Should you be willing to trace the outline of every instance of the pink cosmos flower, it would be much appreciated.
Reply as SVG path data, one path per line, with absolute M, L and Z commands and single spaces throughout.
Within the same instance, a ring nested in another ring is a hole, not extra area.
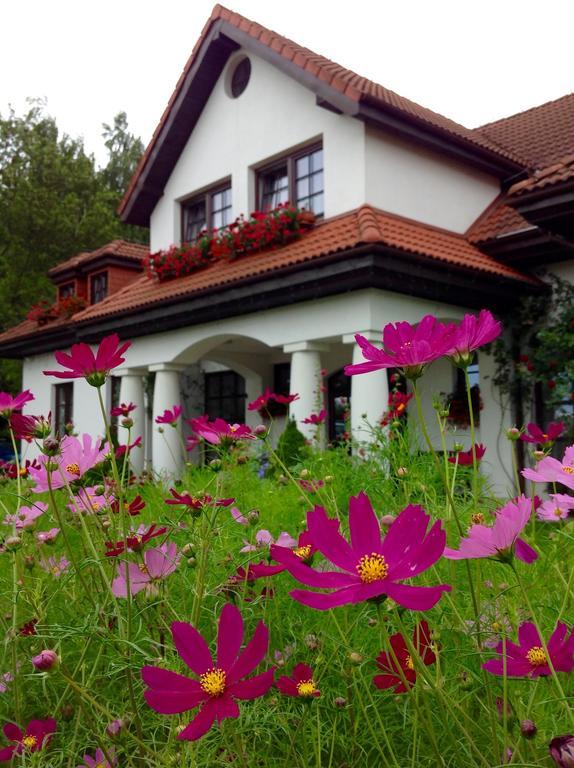
M 78 492 L 73 498 L 72 502 L 67 506 L 73 513 L 78 514 L 89 515 L 98 514 L 110 507 L 114 500 L 114 498 L 101 493 L 96 493 L 96 487 L 80 488 Z
M 492 528 L 482 524 L 475 524 L 470 527 L 467 537 L 461 539 L 458 550 L 448 548 L 444 549 L 444 557 L 448 559 L 454 559 L 495 558 L 506 562 L 514 555 L 524 562 L 530 564 L 538 558 L 536 551 L 519 536 L 526 526 L 530 518 L 532 510 L 532 499 L 521 496 L 497 510 Z
M 483 309 L 478 316 L 466 314 L 459 325 L 453 324 L 449 327 L 452 334 L 452 345 L 447 354 L 457 366 L 466 367 L 472 360 L 476 349 L 491 342 L 502 333 L 502 324 L 495 320 L 491 312 Z
M 9 418 L 14 411 L 20 411 L 25 404 L 30 401 L 35 399 L 35 396 L 28 390 L 26 390 L 15 396 L 15 397 L 6 392 L 0 392 L 0 417 Z
M 481 665 L 490 673 L 496 675 L 503 675 L 505 665 L 507 677 L 530 677 L 547 676 L 553 674 L 548 661 L 549 657 L 555 672 L 570 672 L 574 667 L 574 630 L 569 631 L 567 626 L 562 622 L 558 623 L 546 646 L 548 652 L 548 657 L 545 651 L 536 626 L 531 622 L 525 622 L 519 626 L 518 637 L 519 645 L 506 641 L 506 661 L 503 656 L 503 642 L 498 643 L 495 650 L 502 658 L 492 659 Z
M 3 521 L 3 525 L 14 525 L 17 531 L 33 526 L 38 518 L 48 509 L 48 505 L 43 502 L 36 502 L 32 507 L 24 506 L 20 507 L 17 513 L 7 515 Z
M 119 347 L 120 341 L 118 334 L 113 334 L 102 339 L 95 356 L 89 345 L 84 342 L 72 345 L 70 354 L 60 351 L 55 352 L 56 361 L 68 371 L 43 371 L 44 375 L 48 375 L 64 379 L 85 378 L 90 385 L 97 387 L 102 387 L 111 370 L 119 366 L 125 362 L 123 355 L 131 345 L 131 342 L 126 342 Z
M 247 517 L 245 517 L 237 507 L 232 507 L 230 511 L 233 518 L 238 524 L 245 526 L 249 526 L 249 521 Z
M 256 436 L 248 426 L 244 424 L 230 424 L 221 418 L 217 418 L 210 422 L 208 415 L 189 420 L 189 423 L 196 435 L 210 443 L 216 445 L 232 442 L 238 439 L 256 439 Z
M 42 531 L 36 532 L 35 536 L 38 543 L 43 544 L 51 544 L 56 538 L 60 532 L 60 528 L 52 528 L 47 531 Z
M 448 462 L 455 464 L 458 463 L 459 466 L 473 466 L 474 462 L 473 457 L 473 451 L 472 448 L 467 451 L 463 451 L 453 456 L 448 457 Z M 475 445 L 476 460 L 478 464 L 486 453 L 486 447 L 480 443 Z
M 247 405 L 249 411 L 258 411 L 267 408 L 268 404 L 274 401 L 282 405 L 286 405 L 299 399 L 299 394 L 282 395 L 273 393 L 268 386 L 262 395 L 261 395 Z
M 45 720 L 31 720 L 24 731 L 12 723 L 8 723 L 4 726 L 3 731 L 6 738 L 10 741 L 15 742 L 13 745 L 0 749 L 0 762 L 10 762 L 14 755 L 29 754 L 40 750 L 47 746 L 57 728 L 57 724 L 54 719 L 50 718 Z
M 317 550 L 313 542 L 309 531 L 305 530 L 299 536 L 297 541 L 294 546 L 288 546 L 284 548 L 291 550 L 296 557 L 307 567 L 310 565 Z M 267 564 L 259 561 L 259 563 L 250 563 L 246 572 L 245 570 L 243 580 L 253 581 L 258 579 L 272 576 L 287 570 L 285 565 L 281 564 Z M 337 533 L 339 529 L 339 521 L 336 519 L 328 519 L 328 524 L 332 528 L 333 532 Z M 278 541 L 275 545 L 270 548 L 270 553 L 273 560 L 273 554 L 280 546 Z
M 192 435 L 186 437 L 185 441 L 185 445 L 186 451 L 191 452 L 199 445 L 200 441 L 197 437 Z
M 310 424 L 319 425 L 324 423 L 326 416 L 326 410 L 322 409 L 318 414 L 313 413 L 308 417 L 302 420 L 302 424 Z
M 91 436 L 84 434 L 81 439 L 71 436 L 66 436 L 62 439 L 60 455 L 52 457 L 40 456 L 40 468 L 30 468 L 30 474 L 35 483 L 34 492 L 40 493 L 48 490 L 46 463 L 58 466 L 51 473 L 51 484 L 53 489 L 64 487 L 66 482 L 71 483 L 81 477 L 90 469 L 105 459 L 107 452 L 106 448 L 99 449 L 100 440 L 96 439 L 92 442 Z
M 559 520 L 568 518 L 571 511 L 574 510 L 574 497 L 566 494 L 551 494 L 550 499 L 541 504 L 536 510 L 538 518 L 546 522 L 556 522 Z
M 46 560 L 41 560 L 39 564 L 41 568 L 56 578 L 60 578 L 61 575 L 67 572 L 71 564 L 72 563 L 63 556 L 58 559 L 54 557 L 50 557 Z
M 138 407 L 131 402 L 127 404 L 122 403 L 118 406 L 112 408 L 110 412 L 112 417 L 119 417 L 128 418 L 130 413 L 134 411 Z
M 117 759 L 114 754 L 114 750 L 113 747 L 107 749 L 105 754 L 102 749 L 98 748 L 93 758 L 88 754 L 84 754 L 83 759 L 83 763 L 77 766 L 77 768 L 114 768 L 117 764 Z M 108 755 L 109 759 L 105 756 Z
M 162 415 L 156 417 L 155 423 L 160 424 L 170 424 L 171 426 L 175 426 L 179 417 L 182 412 L 182 406 L 174 405 L 172 409 L 166 409 Z
M 35 439 L 42 439 L 48 437 L 51 432 L 51 412 L 47 419 L 43 416 L 23 415 L 19 413 L 12 413 L 10 417 L 10 423 L 16 439 L 24 440 L 30 442 Z
M 284 695 L 293 697 L 310 698 L 315 698 L 320 696 L 320 692 L 315 683 L 313 676 L 313 670 L 309 665 L 302 663 L 298 663 L 293 669 L 291 676 L 284 675 L 278 678 L 275 684 L 278 690 Z
M 435 522 L 427 533 L 430 518 L 420 506 L 409 505 L 397 517 L 382 538 L 379 522 L 365 493 L 361 492 L 358 496 L 350 499 L 349 522 L 351 538 L 350 543 L 335 529 L 321 506 L 307 513 L 308 530 L 317 549 L 340 570 L 334 571 L 317 571 L 303 564 L 300 558 L 289 550 L 275 546 L 271 547 L 271 556 L 286 567 L 294 578 L 307 586 L 332 590 L 325 594 L 301 590 L 296 590 L 290 593 L 295 600 L 318 610 L 324 610 L 350 603 L 355 603 L 385 595 L 407 608 L 415 610 L 428 610 L 436 604 L 444 591 L 451 591 L 450 585 L 416 586 L 397 583 L 424 572 L 440 559 L 445 547 L 445 534 L 440 521 Z
M 127 598 L 127 577 L 126 568 L 129 573 L 129 582 L 130 592 L 132 596 L 147 588 L 148 592 L 156 582 L 164 579 L 176 570 L 180 557 L 175 543 L 170 542 L 164 544 L 158 548 L 150 549 L 144 553 L 144 565 L 133 563 L 120 563 L 118 569 L 119 574 L 112 583 L 113 594 L 117 597 Z
M 531 481 L 548 483 L 557 482 L 567 486 L 569 488 L 574 490 L 574 445 L 567 447 L 561 461 L 549 456 L 545 457 L 537 464 L 535 469 L 526 468 L 522 470 L 522 475 Z
M 520 440 L 528 443 L 546 446 L 551 444 L 562 435 L 565 429 L 564 422 L 552 422 L 547 427 L 545 431 L 533 423 L 529 423 L 526 427 L 525 432 L 520 435 Z
M 281 547 L 285 547 L 291 549 L 297 547 L 297 541 L 294 539 L 285 531 L 281 532 L 276 541 L 268 530 L 262 529 L 257 532 L 255 536 L 255 545 L 245 541 L 245 546 L 239 551 L 243 553 L 255 551 L 269 547 L 274 544 Z
M 7 672 L 0 675 L 0 694 L 3 694 L 7 692 L 10 683 L 12 683 L 14 679 L 14 676 L 12 672 Z
M 274 668 L 244 680 L 263 660 L 268 649 L 269 635 L 267 627 L 260 620 L 251 640 L 241 652 L 244 633 L 243 621 L 239 610 L 230 604 L 226 604 L 221 613 L 218 630 L 217 659 L 215 663 L 204 639 L 192 625 L 175 621 L 171 626 L 173 640 L 180 657 L 198 678 L 194 679 L 153 666 L 145 666 L 142 670 L 142 679 L 148 687 L 144 694 L 146 701 L 151 708 L 162 714 L 176 714 L 190 710 L 202 705 L 197 715 L 178 736 L 178 739 L 194 741 L 200 738 L 209 730 L 216 720 L 220 723 L 226 718 L 237 718 L 240 714 L 237 700 L 248 700 L 257 698 L 265 694 L 273 683 Z
M 355 338 L 360 347 L 367 362 L 354 365 L 345 366 L 345 375 L 355 375 L 386 368 L 400 368 L 407 378 L 416 379 L 422 375 L 427 365 L 448 353 L 452 348 L 452 328 L 448 328 L 431 315 L 426 315 L 415 328 L 408 322 L 386 325 L 383 330 L 383 349 L 377 348 L 358 333 Z
M 126 454 L 130 455 L 132 449 L 141 447 L 142 443 L 142 437 L 138 436 L 134 442 L 128 445 L 126 444 L 119 445 L 116 450 L 115 453 L 116 458 L 119 459 Z

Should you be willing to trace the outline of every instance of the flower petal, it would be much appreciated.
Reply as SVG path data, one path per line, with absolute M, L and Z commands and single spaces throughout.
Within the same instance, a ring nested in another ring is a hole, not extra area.
M 180 740 L 187 740 L 194 741 L 200 738 L 207 733 L 215 721 L 216 713 L 215 700 L 210 698 L 204 705 L 193 720 L 189 724 L 177 737 Z
M 247 700 L 256 698 L 265 694 L 273 684 L 274 667 L 265 672 L 245 680 L 240 680 L 228 688 L 230 694 L 238 699 Z
M 349 501 L 349 522 L 351 542 L 354 551 L 357 556 L 356 561 L 363 555 L 381 552 L 382 544 L 379 522 L 374 512 L 370 501 L 367 495 L 362 491 L 355 497 L 351 497 Z
M 267 651 L 269 642 L 269 631 L 261 620 L 257 625 L 254 633 L 250 641 L 234 663 L 227 671 L 227 677 L 228 685 L 230 686 L 242 677 L 248 674 L 260 664 L 264 657 Z
M 404 607 L 413 610 L 430 610 L 440 599 L 443 592 L 452 590 L 451 585 L 423 586 L 415 586 L 388 582 L 385 590 L 388 596 Z
M 343 569 L 354 572 L 358 559 L 349 544 L 332 524 L 325 511 L 322 507 L 317 506 L 307 514 L 308 529 L 314 544 L 323 555 L 334 564 Z
M 240 650 L 243 639 L 243 622 L 240 611 L 229 602 L 223 608 L 221 613 L 218 630 L 217 653 L 218 667 L 225 670 L 229 669 L 237 658 Z
M 198 676 L 202 674 L 214 666 L 212 658 L 208 647 L 205 641 L 201 635 L 192 625 L 182 622 L 173 622 L 171 626 L 173 641 L 180 656 L 186 665 Z

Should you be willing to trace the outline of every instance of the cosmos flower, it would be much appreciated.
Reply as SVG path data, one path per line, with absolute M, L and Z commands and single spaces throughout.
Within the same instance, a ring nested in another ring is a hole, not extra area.
M 16 439 L 30 442 L 35 439 L 43 439 L 49 436 L 51 432 L 51 412 L 46 419 L 44 416 L 24 415 L 20 413 L 12 413 L 10 417 L 10 423 Z
M 118 334 L 113 334 L 102 339 L 95 356 L 89 345 L 84 342 L 72 345 L 70 353 L 59 351 L 55 352 L 56 361 L 63 367 L 69 369 L 62 371 L 43 371 L 44 375 L 54 376 L 63 379 L 84 378 L 91 386 L 100 387 L 104 384 L 111 370 L 125 362 L 124 354 L 131 345 L 131 342 L 126 342 L 119 347 L 120 340 Z
M 249 411 L 258 411 L 264 409 L 266 409 L 270 402 L 276 402 L 283 405 L 286 405 L 299 399 L 299 394 L 282 395 L 274 393 L 267 387 L 262 395 L 261 395 L 253 401 L 249 403 L 247 407 Z
M 238 524 L 245 526 L 249 526 L 249 519 L 242 514 L 238 507 L 232 507 L 230 511 L 233 518 Z
M 164 579 L 176 570 L 179 562 L 179 556 L 176 544 L 171 542 L 164 544 L 157 548 L 147 550 L 143 555 L 144 563 L 140 564 L 121 562 L 118 567 L 118 576 L 112 581 L 112 592 L 117 597 L 126 598 L 128 594 L 127 573 L 129 573 L 129 586 L 132 597 L 145 589 L 149 591 L 156 582 Z
M 528 443 L 548 446 L 561 436 L 565 429 L 564 422 L 552 422 L 547 427 L 545 431 L 532 422 L 528 424 L 525 431 L 520 436 L 520 440 Z
M 63 556 L 58 559 L 54 557 L 50 557 L 46 560 L 41 560 L 39 564 L 41 568 L 56 578 L 58 578 L 68 570 L 71 564 L 69 560 Z
M 129 533 L 125 541 L 121 540 L 116 542 L 106 541 L 105 545 L 107 549 L 105 555 L 109 557 L 116 557 L 122 554 L 127 550 L 132 551 L 141 551 L 147 543 L 149 541 L 166 533 L 168 529 L 165 526 L 160 528 L 153 524 L 149 527 L 142 523 L 136 530 Z
M 60 528 L 52 528 L 47 531 L 42 531 L 36 532 L 35 536 L 38 543 L 43 544 L 51 544 L 56 538 L 60 532 Z
M 492 527 L 481 524 L 475 524 L 470 527 L 467 537 L 461 539 L 458 550 L 448 548 L 444 549 L 444 557 L 448 559 L 466 559 L 485 558 L 489 557 L 507 561 L 514 555 L 524 562 L 530 564 L 538 558 L 536 551 L 519 536 L 526 526 L 532 513 L 532 500 L 524 496 L 520 496 L 496 511 L 494 523 Z
M 574 764 L 574 735 L 569 734 L 558 737 L 556 737 L 549 743 L 549 752 L 550 756 L 559 768 L 573 768 Z
M 89 487 L 85 488 L 80 488 L 77 494 L 73 496 L 72 502 L 67 507 L 75 514 L 91 515 L 100 513 L 105 509 L 109 508 L 114 499 L 105 495 L 105 493 L 97 493 L 97 487 Z
M 34 493 L 40 493 L 48 490 L 48 484 L 46 466 L 47 462 L 55 467 L 51 473 L 51 484 L 53 489 L 64 487 L 66 483 L 71 483 L 83 476 L 86 472 L 105 459 L 107 453 L 105 447 L 100 449 L 100 439 L 93 440 L 91 436 L 84 434 L 81 439 L 71 436 L 65 436 L 62 440 L 60 454 L 52 457 L 40 456 L 40 468 L 30 468 L 31 479 L 35 482 Z
M 88 754 L 84 754 L 83 759 L 83 763 L 77 766 L 77 768 L 115 768 L 117 765 L 117 759 L 114 754 L 114 748 L 106 748 L 106 753 L 100 748 L 97 749 L 93 757 Z M 108 755 L 109 759 L 105 756 Z
M 320 696 L 320 692 L 313 678 L 313 670 L 308 664 L 300 663 L 294 666 L 291 676 L 284 675 L 278 678 L 275 684 L 277 688 L 282 694 L 293 697 L 306 698 L 315 698 Z
M 139 515 L 146 505 L 141 496 L 137 495 L 131 502 L 124 501 L 124 512 L 131 516 L 135 516 Z M 118 500 L 114 500 L 111 505 L 112 511 L 117 514 L 119 513 L 120 509 Z
M 252 544 L 246 541 L 244 547 L 239 550 L 243 553 L 257 551 L 261 549 L 267 548 L 274 544 L 291 549 L 297 546 L 297 541 L 291 537 L 289 533 L 282 531 L 276 540 L 273 537 L 267 529 L 258 530 L 255 536 L 255 544 Z
M 35 397 L 30 390 L 26 390 L 14 397 L 10 393 L 4 392 L 0 392 L 0 415 L 8 419 L 14 411 L 20 411 L 25 404 L 30 401 L 35 399 Z
M 226 718 L 236 718 L 240 714 L 237 700 L 251 700 L 264 695 L 273 683 L 274 668 L 252 677 L 247 677 L 263 660 L 268 649 L 269 635 L 267 627 L 260 620 L 251 640 L 241 652 L 244 633 L 243 620 L 238 609 L 228 603 L 223 607 L 219 622 L 217 646 L 217 661 L 214 661 L 205 640 L 192 625 L 175 621 L 171 626 L 173 640 L 180 657 L 197 677 L 191 678 L 153 666 L 145 666 L 142 670 L 142 679 L 148 687 L 144 694 L 146 701 L 151 708 L 162 714 L 176 714 L 202 706 L 197 715 L 178 735 L 178 739 L 196 740 L 202 737 L 216 721 L 220 723 Z
M 448 353 L 452 348 L 452 331 L 431 315 L 426 315 L 415 327 L 407 322 L 386 325 L 383 330 L 383 349 L 377 348 L 360 334 L 354 336 L 367 362 L 345 366 L 345 375 L 355 375 L 386 368 L 399 368 L 408 379 L 418 379 L 430 363 Z
M 569 488 L 574 490 L 574 444 L 565 449 L 562 462 L 548 455 L 537 464 L 535 469 L 527 468 L 522 470 L 522 475 L 531 481 L 548 483 L 557 482 L 567 486 Z
M 449 326 L 452 336 L 452 344 L 447 354 L 455 365 L 462 367 L 466 367 L 472 362 L 475 350 L 491 342 L 502 333 L 502 324 L 494 319 L 492 313 L 488 310 L 482 309 L 478 316 L 466 313 L 459 325 L 453 324 Z
M 551 494 L 550 499 L 544 502 L 537 508 L 536 513 L 539 519 L 548 522 L 556 522 L 568 518 L 574 509 L 574 497 L 566 494 Z
M 399 391 L 393 391 L 389 394 L 388 403 L 388 408 L 379 422 L 381 426 L 386 426 L 390 423 L 403 417 L 406 413 L 406 409 L 409 402 L 413 398 L 413 393 L 406 394 Z
M 326 416 L 326 409 L 321 409 L 318 414 L 312 413 L 307 418 L 303 419 L 301 423 L 306 424 L 320 425 L 324 423 Z
M 45 513 L 48 508 L 47 504 L 43 502 L 36 502 L 31 507 L 25 506 L 20 507 L 17 513 L 7 515 L 3 521 L 3 525 L 14 525 L 17 531 L 33 526 L 38 518 Z
M 473 466 L 473 452 L 472 448 L 467 451 L 462 451 L 452 456 L 447 457 L 449 462 L 461 466 Z M 479 443 L 480 444 L 475 444 L 476 460 L 478 464 L 485 454 L 486 448 L 483 444 Z
M 548 655 L 555 672 L 570 672 L 574 667 L 574 630 L 569 631 L 567 626 L 562 622 L 558 622 L 554 631 L 546 645 L 548 657 L 545 650 L 536 626 L 531 622 L 525 622 L 520 625 L 518 632 L 518 645 L 507 640 L 506 645 L 506 660 L 503 656 L 504 648 L 502 641 L 496 646 L 495 651 L 502 658 L 492 659 L 482 665 L 484 669 L 494 675 L 504 675 L 504 666 L 508 677 L 530 677 L 547 676 L 552 673 L 549 663 Z
M 271 547 L 271 556 L 285 566 L 294 578 L 307 586 L 332 590 L 325 594 L 297 589 L 289 594 L 299 602 L 319 610 L 324 610 L 350 603 L 357 603 L 384 595 L 388 596 L 404 607 L 415 610 L 428 610 L 436 604 L 444 591 L 451 591 L 450 585 L 416 586 L 397 583 L 412 578 L 425 571 L 440 559 L 445 546 L 445 533 L 439 520 L 427 531 L 431 519 L 420 506 L 409 505 L 397 517 L 382 538 L 379 522 L 365 493 L 361 492 L 357 497 L 351 497 L 349 515 L 350 543 L 334 527 L 321 506 L 307 513 L 307 525 L 314 544 L 320 553 L 339 570 L 331 571 L 318 571 L 303 564 L 300 558 L 289 550 L 278 547 Z
M 239 439 L 256 439 L 256 436 L 248 426 L 244 424 L 230 424 L 221 418 L 217 418 L 210 422 L 208 415 L 189 420 L 189 424 L 198 437 L 203 439 L 212 444 L 217 445 L 225 445 L 234 442 Z
M 376 675 L 373 679 L 374 685 L 381 689 L 394 688 L 394 693 L 405 693 L 416 681 L 417 674 L 414 663 L 405 639 L 401 633 L 396 633 L 389 638 L 392 651 L 386 652 L 382 651 L 377 658 L 377 665 L 384 674 Z M 434 664 L 437 659 L 432 649 L 429 625 L 425 620 L 417 624 L 413 632 L 412 643 L 421 662 L 427 666 Z
M 8 723 L 4 726 L 3 731 L 6 738 L 14 743 L 13 745 L 0 749 L 0 762 L 10 762 L 14 755 L 28 754 L 39 751 L 47 746 L 57 728 L 57 724 L 54 719 L 50 718 L 45 720 L 30 720 L 24 732 L 14 724 Z
M 110 413 L 112 417 L 121 417 L 125 418 L 129 417 L 129 414 L 135 410 L 137 406 L 131 402 L 129 404 L 122 403 L 118 406 L 112 408 Z
M 166 409 L 163 414 L 155 418 L 155 423 L 160 424 L 168 424 L 175 427 L 178 419 L 182 412 L 182 406 L 174 405 L 172 409 Z
M 226 507 L 232 504 L 234 500 L 233 498 L 219 499 L 215 499 L 209 495 L 195 496 L 186 491 L 180 494 L 176 489 L 171 488 L 170 492 L 173 497 L 172 499 L 166 499 L 165 503 L 169 505 L 181 505 L 187 508 L 186 511 L 192 512 L 195 511 L 200 512 L 205 507 L 213 506 L 222 507 Z

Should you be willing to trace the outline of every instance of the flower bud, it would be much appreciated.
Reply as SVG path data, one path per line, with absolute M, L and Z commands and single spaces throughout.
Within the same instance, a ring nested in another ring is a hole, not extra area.
M 319 640 L 315 634 L 309 634 L 304 637 L 304 642 L 308 649 L 313 650 L 317 650 L 319 646 Z
M 45 455 L 50 456 L 54 456 L 59 453 L 61 441 L 58 437 L 47 437 L 43 442 L 42 447 L 42 451 Z
M 122 419 L 121 424 L 124 428 L 129 429 L 130 429 L 134 426 L 134 422 L 132 418 L 128 417 Z
M 516 427 L 512 427 L 508 429 L 507 429 L 506 433 L 507 439 L 511 440 L 512 441 L 517 441 L 520 437 L 521 431 Z
M 364 659 L 363 655 L 357 652 L 353 652 L 348 653 L 348 658 L 351 663 L 355 665 L 358 665 L 362 663 Z
M 192 556 L 187 559 L 187 563 L 188 567 L 193 568 L 195 568 L 197 564 L 197 562 L 196 558 Z
M 15 551 L 20 548 L 22 544 L 22 539 L 18 536 L 10 536 L 6 538 L 4 543 L 7 550 L 10 551 Z
M 191 543 L 186 543 L 182 548 L 181 553 L 185 556 L 191 556 L 194 550 L 194 545 Z
M 59 665 L 60 660 L 56 652 L 52 650 L 47 649 L 42 651 L 37 655 L 32 658 L 32 663 L 35 669 L 42 672 L 47 672 L 54 671 Z
M 108 530 L 111 526 L 111 522 L 109 518 L 104 518 L 101 523 L 101 524 L 104 529 L 104 530 Z
M 310 475 L 310 473 L 308 469 L 302 469 L 300 473 L 300 477 L 304 479 L 308 478 Z
M 249 523 L 254 524 L 258 522 L 260 515 L 260 513 L 258 509 L 250 509 L 246 516 L 249 522 Z
M 396 471 L 397 476 L 402 477 L 404 477 L 408 475 L 408 468 L 404 467 L 399 467 Z
M 245 465 L 248 461 L 248 457 L 244 455 L 239 455 L 236 460 L 236 463 L 239 465 Z
M 388 527 L 389 526 L 395 521 L 395 517 L 393 515 L 387 514 L 389 515 L 383 515 L 380 520 L 381 524 Z
M 462 452 L 464 447 L 462 444 L 457 442 L 453 446 L 453 451 L 457 453 L 460 452 Z
M 401 422 L 397 420 L 395 420 L 391 423 L 391 427 L 394 429 L 398 429 L 401 425 Z
M 335 707 L 340 708 L 344 708 L 347 704 L 347 700 L 343 697 L 339 696 L 334 699 L 334 703 Z
M 334 482 L 334 476 L 330 475 L 326 475 L 328 476 L 325 476 L 324 481 L 326 484 L 330 484 Z
M 120 718 L 116 718 L 107 725 L 106 730 L 106 734 L 111 737 L 118 735 L 125 725 L 124 721 Z
M 221 470 L 222 464 L 222 463 L 220 459 L 214 459 L 209 462 L 209 466 L 212 470 L 217 471 Z
M 60 715 L 62 720 L 66 722 L 70 721 L 73 717 L 75 713 L 75 709 L 73 705 L 69 704 L 66 704 L 61 707 Z
M 521 733 L 525 738 L 530 739 L 536 735 L 537 731 L 537 727 L 533 721 L 529 719 L 525 719 L 520 722 L 520 729 Z
M 158 427 L 158 432 L 161 434 L 165 433 L 164 432 L 164 428 L 161 426 Z
M 549 750 L 550 755 L 554 762 L 561 768 L 574 768 L 574 735 L 570 734 L 554 738 L 550 743 Z
M 544 451 L 539 450 L 535 450 L 532 454 L 533 458 L 537 461 L 538 461 L 542 460 L 545 456 L 546 455 Z
M 279 475 L 277 479 L 278 484 L 283 485 L 287 485 L 288 483 L 289 482 L 287 477 L 283 475 Z
M 261 438 L 266 436 L 268 431 L 268 427 L 264 424 L 260 424 L 255 427 L 253 431 L 256 436 Z

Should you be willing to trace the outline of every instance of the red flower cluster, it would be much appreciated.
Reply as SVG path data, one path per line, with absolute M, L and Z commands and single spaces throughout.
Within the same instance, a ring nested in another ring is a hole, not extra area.
M 160 282 L 188 275 L 220 259 L 234 259 L 241 255 L 271 247 L 283 245 L 300 236 L 301 229 L 313 225 L 316 216 L 311 212 L 298 209 L 288 204 L 284 204 L 266 213 L 258 211 L 252 213 L 249 219 L 240 217 L 227 227 L 203 232 L 194 243 L 185 243 L 180 246 L 173 245 L 169 249 L 150 254 L 146 262 L 146 269 L 149 276 L 157 276 Z
M 52 304 L 44 300 L 34 305 L 28 313 L 27 319 L 41 326 L 60 318 L 68 319 L 78 312 L 86 308 L 87 304 L 85 299 L 74 295 L 70 295 Z
M 394 421 L 398 421 L 401 417 L 405 415 L 407 406 L 413 395 L 403 393 L 397 390 L 393 390 L 389 395 L 388 402 L 388 410 L 383 415 L 380 422 L 380 426 L 386 426 Z

